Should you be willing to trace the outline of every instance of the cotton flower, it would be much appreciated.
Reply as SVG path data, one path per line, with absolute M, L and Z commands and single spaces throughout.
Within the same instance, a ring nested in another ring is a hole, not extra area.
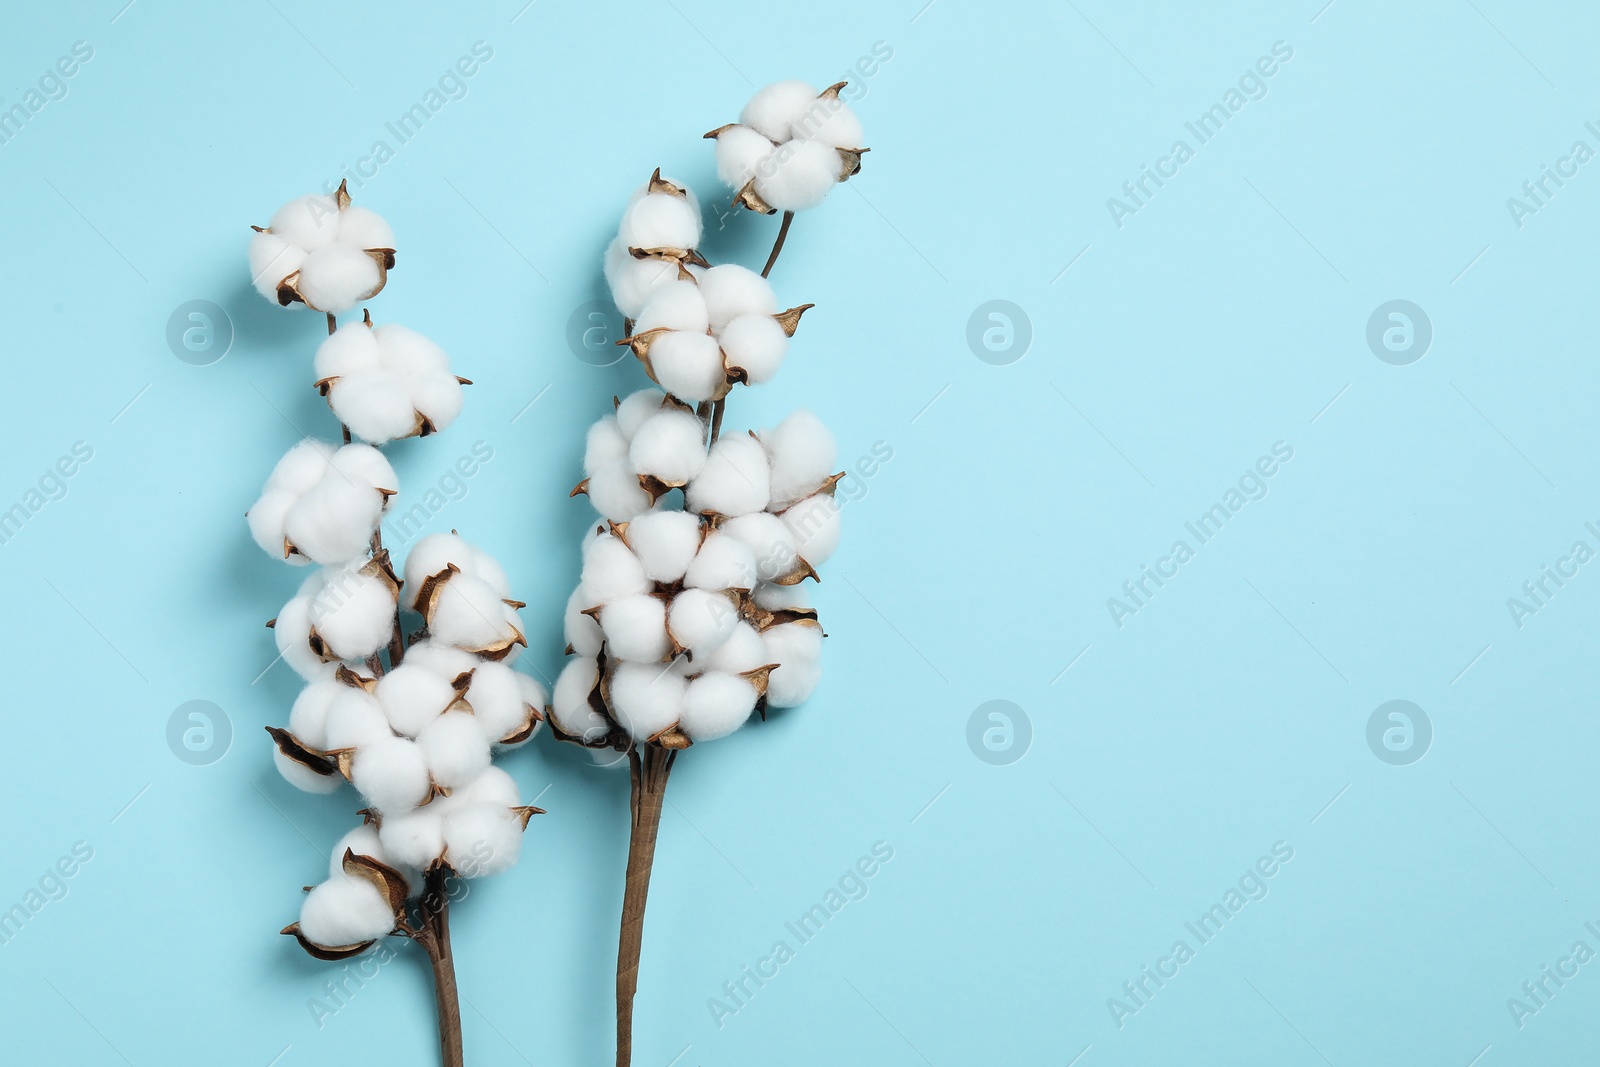
M 302 665 L 311 662 L 296 645 L 302 645 L 320 661 L 362 660 L 387 644 L 393 628 L 399 582 L 389 568 L 386 556 L 367 560 L 353 560 L 320 568 L 305 580 L 295 598 L 281 611 L 274 625 L 275 635 L 290 664 L 303 674 L 307 673 Z M 308 677 L 323 673 L 313 669 Z
M 703 514 L 715 514 L 733 517 L 761 511 L 769 504 L 771 487 L 767 456 L 759 441 L 747 435 L 737 434 L 720 439 L 712 448 L 701 473 L 688 484 L 686 495 L 688 509 Z
M 363 687 L 354 686 L 347 688 L 332 700 L 328 708 L 325 731 L 325 750 L 329 752 L 351 751 L 393 737 L 381 703 Z
M 822 635 L 821 629 L 814 620 L 803 620 L 770 627 L 761 635 L 769 661 L 780 665 L 771 672 L 768 683 L 768 702 L 775 707 L 791 707 L 806 701 L 819 682 Z
M 606 698 L 619 724 L 637 741 L 649 740 L 675 724 L 679 720 L 686 683 L 682 677 L 658 664 L 620 662 L 605 681 Z
M 722 126 L 704 136 L 715 141 L 718 177 L 737 192 L 735 203 L 763 213 L 800 211 L 820 204 L 834 185 L 858 173 L 865 148 L 862 126 L 852 110 L 839 97 L 843 81 L 818 93 L 805 82 L 785 81 L 764 87 L 751 98 L 741 113 L 739 123 Z
M 773 429 L 759 436 L 769 459 L 772 502 L 780 509 L 818 491 L 829 479 L 836 461 L 836 446 L 832 435 L 818 417 L 810 411 L 802 409 L 790 414 Z
M 754 709 L 758 698 L 756 687 L 745 678 L 719 672 L 709 672 L 690 681 L 685 689 L 679 725 L 693 741 L 700 742 L 712 740 L 728 735 L 743 725 Z
M 625 543 L 641 564 L 646 578 L 655 583 L 668 584 L 680 581 L 697 554 L 706 531 L 698 517 L 680 510 L 662 507 L 640 515 L 628 523 L 623 534 Z
M 253 284 L 260 293 L 285 307 L 298 301 L 311 309 L 335 314 L 348 310 L 382 291 L 395 260 L 393 232 L 383 219 L 367 209 L 353 206 L 344 183 L 333 196 L 313 195 L 295 199 L 278 210 L 266 228 L 256 227 L 250 244 L 249 258 Z
M 313 888 L 303 900 L 298 925 L 298 933 L 312 945 L 331 950 L 363 947 L 389 932 L 395 925 L 396 918 L 390 903 L 372 882 L 340 873 Z
M 553 688 L 550 708 L 554 726 L 562 733 L 574 739 L 587 743 L 599 743 L 612 731 L 610 721 L 591 701 L 591 694 L 595 694 L 599 681 L 599 673 L 596 661 L 583 655 L 568 660 L 558 677 Z
M 421 749 L 429 774 L 436 785 L 445 790 L 459 789 L 469 784 L 490 767 L 490 739 L 468 705 L 464 710 L 450 710 L 433 720 L 416 736 L 416 746 Z
M 353 435 L 374 444 L 412 436 L 422 436 L 446 428 L 460 412 L 463 404 L 462 385 L 467 381 L 451 373 L 448 357 L 440 347 L 417 332 L 390 323 L 373 328 L 370 319 L 341 326 L 319 346 L 315 359 L 317 384 L 337 416 Z
M 647 183 L 633 194 L 623 216 L 618 235 L 632 253 L 686 259 L 698 247 L 702 233 L 701 215 L 698 201 L 686 187 L 662 178 L 658 168 Z
M 764 279 L 741 267 L 718 266 L 698 275 L 656 285 L 642 306 L 630 335 L 618 344 L 628 344 L 653 381 L 686 406 L 723 398 L 734 384 L 757 384 L 769 380 L 779 367 L 802 315 L 812 305 L 803 305 L 780 312 L 775 311 L 776 300 Z
M 390 499 L 398 490 L 397 477 L 380 452 L 365 444 L 350 444 L 339 448 L 310 438 L 293 447 L 275 466 L 258 501 L 246 515 L 252 536 L 265 551 L 295 563 L 341 564 L 364 555 Z
M 509 599 L 507 578 L 499 563 L 455 534 L 425 537 L 409 554 L 405 570 L 409 606 L 424 616 L 432 640 L 493 659 L 505 659 L 515 647 L 526 643 L 517 611 L 523 603 Z

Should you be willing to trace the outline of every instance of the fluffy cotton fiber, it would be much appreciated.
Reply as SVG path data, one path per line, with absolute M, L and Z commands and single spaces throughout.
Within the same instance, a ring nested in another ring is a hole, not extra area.
M 347 204 L 342 210 L 336 198 L 314 194 L 291 201 L 276 212 L 265 231 L 256 232 L 251 239 L 249 255 L 253 284 L 262 295 L 277 302 L 279 289 L 289 285 L 309 309 L 339 314 L 376 294 L 383 287 L 384 277 L 378 261 L 394 249 L 394 236 L 388 224 L 372 211 Z
M 339 874 L 312 889 L 303 900 L 298 929 L 308 941 L 323 947 L 334 948 L 356 945 L 385 935 L 395 927 L 395 917 L 388 902 L 373 884 L 367 880 Z
M 770 496 L 770 478 L 766 454 L 759 442 L 744 434 L 722 437 L 712 448 L 700 474 L 690 482 L 687 491 L 687 508 L 698 513 L 737 516 L 760 511 L 767 506 Z

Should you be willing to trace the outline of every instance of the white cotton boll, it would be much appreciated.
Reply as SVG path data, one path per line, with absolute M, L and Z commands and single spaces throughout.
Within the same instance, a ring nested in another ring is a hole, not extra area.
M 520 818 L 503 806 L 471 804 L 446 815 L 444 821 L 445 857 L 451 867 L 464 878 L 475 878 L 500 873 L 514 865 L 519 857 L 522 837 Z
M 500 767 L 490 766 L 462 791 L 456 793 L 469 805 L 499 806 L 508 808 L 520 805 L 518 787 L 511 775 Z
M 590 607 L 604 604 L 624 596 L 651 591 L 651 586 L 641 562 L 622 540 L 608 532 L 592 539 L 585 545 L 580 582 L 594 600 Z
M 330 195 L 308 195 L 289 202 L 275 212 L 270 221 L 268 229 L 308 252 L 314 251 L 332 244 L 338 237 L 341 213 L 336 202 Z
M 747 680 L 719 672 L 711 672 L 690 681 L 685 692 L 680 727 L 695 742 L 708 741 L 729 735 L 743 725 L 753 711 L 758 695 L 755 689 Z
M 415 737 L 446 710 L 458 697 L 451 683 L 455 675 L 444 675 L 434 672 L 418 661 L 415 647 L 409 650 L 401 664 L 378 680 L 376 697 L 387 723 L 395 732 L 410 737 Z
M 342 473 L 349 481 L 358 482 L 376 489 L 399 491 L 399 482 L 396 473 L 382 452 L 370 445 L 353 443 L 342 446 L 332 456 L 330 462 L 336 473 L 325 476 L 324 480 Z
M 248 511 L 246 517 L 249 530 L 254 541 L 273 558 L 282 558 L 285 523 L 288 513 L 298 501 L 298 494 L 288 489 L 268 489 Z M 302 557 L 290 556 L 287 561 L 294 564 L 309 565 L 310 561 Z
M 822 202 L 839 178 L 842 164 L 839 154 L 834 148 L 818 141 L 790 141 L 780 147 L 755 176 L 755 186 L 758 196 L 776 210 L 785 211 L 805 210 Z
M 822 633 L 815 624 L 796 622 L 771 627 L 761 635 L 769 661 L 782 664 L 769 675 L 768 704 L 777 707 L 790 707 L 800 704 L 809 697 L 820 680 Z
M 619 723 L 635 740 L 644 740 L 676 722 L 680 715 L 685 685 L 683 678 L 656 663 L 620 663 L 614 671 L 610 683 L 610 703 Z
M 478 657 L 467 651 L 428 639 L 412 644 L 404 653 L 403 666 L 414 666 L 432 673 L 446 680 L 453 680 L 463 673 L 472 670 L 484 662 Z
M 646 420 L 660 410 L 666 395 L 661 390 L 654 388 L 645 388 L 635 392 L 620 401 L 617 407 L 615 416 L 624 438 L 630 441 Z
M 864 148 L 865 135 L 859 119 L 850 107 L 835 95 L 816 98 L 800 116 L 790 123 L 789 136 L 794 139 L 817 141 L 835 148 Z
M 702 472 L 687 486 L 687 509 L 699 513 L 716 513 L 727 516 L 737 516 L 762 511 L 769 502 L 770 483 L 767 456 L 761 444 L 747 434 L 740 433 L 721 438 L 712 448 Z
M 504 604 L 498 590 L 482 579 L 464 572 L 453 576 L 443 584 L 434 602 L 432 613 L 428 620 L 430 635 L 442 642 L 470 650 L 493 648 L 512 638 L 517 631 L 508 621 Z
M 672 331 L 656 336 L 652 341 L 649 351 L 650 366 L 654 380 L 669 393 L 690 404 L 709 399 L 717 392 L 726 379 L 721 350 L 714 338 L 702 332 Z
M 585 477 L 591 477 L 601 468 L 627 458 L 629 450 L 629 441 L 622 433 L 615 415 L 607 415 L 592 425 L 587 432 L 583 464 Z
M 302 791 L 315 794 L 328 794 L 337 791 L 345 780 L 338 774 L 323 775 L 288 757 L 280 750 L 274 747 L 273 752 L 274 765 L 282 777 L 290 784 Z
M 382 217 L 369 209 L 351 204 L 341 212 L 338 229 L 338 241 L 359 249 L 395 249 L 395 239 L 392 229 Z
M 757 578 L 757 561 L 747 545 L 720 532 L 713 532 L 700 547 L 684 576 L 685 586 L 713 591 L 728 589 L 749 589 L 755 585 Z
M 410 435 L 415 428 L 415 410 L 411 391 L 400 378 L 380 370 L 354 371 L 335 380 L 329 388 L 328 399 L 331 410 L 356 438 L 372 443 L 383 443 Z
M 679 267 L 675 261 L 651 258 L 637 259 L 632 256 L 626 243 L 618 236 L 608 248 L 605 260 L 605 275 L 614 301 L 625 318 L 636 319 L 657 287 L 679 280 Z
M 373 859 L 392 868 L 396 866 L 382 846 L 377 829 L 374 825 L 364 823 L 347 832 L 335 845 L 332 850 L 329 867 L 330 878 L 341 876 L 343 872 L 343 859 L 346 851 L 352 852 L 356 855 Z
M 781 517 L 783 523 L 792 534 L 797 553 L 812 565 L 819 565 L 831 557 L 837 548 L 841 532 L 839 505 L 832 496 L 821 493 L 803 500 L 784 511 Z
M 450 425 L 463 409 L 465 397 L 461 382 L 452 374 L 446 371 L 425 371 L 414 376 L 411 382 L 411 402 L 414 409 L 430 422 L 435 431 L 442 431 Z
M 752 598 L 759 607 L 769 611 L 775 611 L 792 608 L 804 609 L 810 607 L 810 587 L 804 584 L 784 585 L 763 582 L 758 584 L 752 592 Z
M 770 458 L 772 505 L 783 508 L 811 494 L 833 473 L 837 452 L 833 435 L 815 414 L 801 408 L 790 414 L 773 430 L 764 434 L 762 440 Z
M 429 772 L 436 783 L 446 789 L 456 789 L 471 783 L 490 765 L 490 741 L 475 714 L 462 710 L 446 712 L 430 723 L 417 735 L 415 743 L 422 752 Z
M 273 626 L 274 641 L 285 662 L 306 681 L 313 681 L 325 675 L 324 662 L 309 646 L 310 621 L 310 597 L 298 594 L 287 602 L 279 612 Z
M 365 555 L 372 533 L 377 527 L 383 504 L 381 494 L 368 486 L 334 474 L 319 482 L 290 509 L 285 518 L 285 535 L 299 552 L 313 561 L 324 564 L 342 563 Z
M 373 332 L 381 347 L 385 366 L 409 375 L 432 370 L 448 370 L 450 358 L 438 344 L 419 332 L 397 324 L 387 323 L 373 328 Z
M 625 458 L 603 466 L 590 475 L 587 481 L 586 492 L 591 504 L 600 515 L 613 522 L 624 522 L 649 509 L 652 502 L 650 494 L 641 485 L 631 463 Z
M 344 691 L 331 700 L 326 717 L 326 751 L 356 749 L 392 737 L 392 731 L 378 700 L 362 689 L 344 685 Z
M 729 322 L 720 332 L 718 340 L 724 354 L 727 370 L 739 369 L 744 371 L 746 383 L 752 385 L 764 383 L 774 377 L 786 355 L 790 339 L 780 324 L 768 314 L 756 315 L 742 315 Z
M 313 944 L 327 948 L 334 948 L 358 944 L 386 935 L 396 926 L 396 920 L 389 903 L 372 882 L 339 873 L 312 889 L 303 899 L 299 922 L 300 933 Z
M 444 853 L 443 818 L 439 800 L 424 807 L 409 812 L 387 815 L 382 819 L 379 829 L 379 842 L 395 863 L 411 869 L 424 870 Z
M 392 634 L 396 607 L 394 592 L 387 580 L 379 575 L 362 573 L 366 565 L 359 560 L 341 566 L 326 568 L 319 576 L 321 580 L 309 603 L 309 621 L 336 658 L 348 660 L 363 659 L 387 644 Z
M 721 532 L 742 542 L 750 548 L 756 561 L 758 578 L 769 581 L 788 573 L 795 565 L 797 552 L 795 538 L 788 526 L 776 516 L 766 512 L 758 512 L 729 520 L 722 525 Z
M 735 318 L 745 315 L 770 316 L 778 310 L 776 297 L 768 281 L 756 272 L 736 264 L 724 264 L 707 269 L 699 281 L 699 289 L 706 307 L 710 329 L 718 332 Z
M 648 594 L 637 594 L 609 601 L 600 613 L 600 623 L 608 647 L 613 657 L 643 663 L 655 663 L 665 658 L 670 647 L 666 629 L 666 609 L 661 600 Z
M 288 719 L 288 729 L 303 745 L 320 751 L 326 749 L 328 712 L 335 698 L 349 687 L 333 679 L 323 679 L 308 684 L 297 697 L 291 708 Z
M 802 117 L 818 97 L 817 89 L 802 81 L 786 80 L 769 85 L 761 89 L 747 102 L 740 115 L 740 123 L 756 130 L 774 141 L 783 141 L 789 138 L 791 124 Z
M 597 662 L 587 657 L 576 657 L 568 660 L 556 680 L 551 697 L 551 715 L 563 733 L 576 736 L 587 741 L 597 741 L 609 732 L 610 726 L 605 717 L 593 709 L 588 700 L 599 677 Z
M 699 473 L 706 459 L 705 426 L 697 416 L 680 409 L 662 409 L 643 423 L 633 438 L 629 448 L 629 459 L 633 470 L 639 474 L 652 475 L 671 486 L 684 483 Z
M 742 189 L 755 175 L 759 169 L 771 156 L 777 147 L 773 141 L 757 130 L 745 125 L 733 125 L 719 134 L 715 141 L 715 161 L 719 179 L 733 189 Z
M 707 330 L 709 322 L 707 304 L 696 282 L 680 280 L 657 286 L 635 323 L 635 333 L 643 333 L 653 329 L 664 329 L 703 333 Z
M 651 249 L 658 248 L 693 249 L 698 246 L 701 235 L 701 219 L 696 205 L 685 199 L 666 193 L 651 193 L 634 201 L 626 210 L 619 227 L 619 237 L 628 248 Z
M 337 450 L 334 446 L 319 440 L 307 438 L 294 445 L 275 465 L 266 482 L 265 490 L 288 490 L 297 495 L 305 493 L 324 477 L 328 470 L 329 463 Z
M 592 657 L 600 653 L 604 638 L 598 622 L 592 616 L 584 614 L 585 610 L 598 606 L 587 589 L 581 582 L 569 597 L 564 614 L 563 631 L 565 640 L 575 654 Z
M 417 600 L 427 579 L 445 570 L 452 563 L 465 570 L 466 561 L 472 560 L 475 550 L 465 539 L 454 533 L 435 533 L 422 538 L 408 552 L 402 573 L 407 607 L 417 611 L 419 606 Z
M 706 657 L 702 667 L 707 672 L 719 672 L 736 675 L 756 669 L 773 661 L 768 658 L 766 646 L 759 631 L 747 622 L 739 621 L 728 639 Z
M 314 372 L 318 380 L 363 371 L 375 371 L 381 368 L 380 346 L 375 331 L 362 322 L 350 322 L 339 327 L 318 346 L 314 358 Z
M 347 311 L 379 289 L 381 279 L 377 262 L 365 252 L 348 245 L 336 243 L 311 252 L 302 265 L 295 288 L 309 308 L 334 314 Z
M 306 257 L 306 251 L 280 235 L 258 231 L 252 236 L 249 246 L 249 266 L 253 285 L 262 295 L 276 302 L 278 285 L 289 275 L 300 268 Z
M 497 742 L 523 724 L 526 715 L 523 689 L 518 680 L 522 675 L 503 663 L 485 660 L 475 670 L 465 698 L 472 709 L 481 732 L 492 742 Z M 541 698 L 534 706 L 539 708 L 544 703 Z
M 627 543 L 642 564 L 646 576 L 653 582 L 670 583 L 682 579 L 700 547 L 702 530 L 701 521 L 697 516 L 679 510 L 655 509 L 639 516 L 630 522 L 627 532 Z
M 408 811 L 422 804 L 430 796 L 432 787 L 425 753 L 418 744 L 408 739 L 390 736 L 357 747 L 351 769 L 351 780 L 361 794 L 382 814 Z
M 719 593 L 696 588 L 686 588 L 673 598 L 666 621 L 673 638 L 690 653 L 696 662 L 728 640 L 740 620 L 737 610 L 728 597 Z

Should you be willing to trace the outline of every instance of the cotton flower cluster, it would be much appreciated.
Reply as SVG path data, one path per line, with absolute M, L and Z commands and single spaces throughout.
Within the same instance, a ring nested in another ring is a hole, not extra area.
M 276 619 L 274 628 L 286 660 L 308 682 L 290 710 L 288 729 L 269 730 L 277 744 L 275 763 L 287 781 L 308 792 L 333 793 L 347 778 L 361 794 L 380 849 L 364 853 L 402 873 L 411 872 L 407 885 L 419 886 L 415 873 L 441 863 L 467 878 L 496 873 L 515 863 L 530 809 L 519 806 L 511 779 L 491 763 L 491 750 L 523 744 L 537 731 L 546 697 L 538 682 L 505 663 L 521 635 L 513 601 L 479 598 L 479 586 L 490 595 L 504 591 L 504 573 L 492 558 L 451 533 L 424 538 L 408 557 L 404 584 L 396 578 L 383 553 L 360 565 L 345 564 L 314 573 Z M 428 629 L 386 673 L 352 662 L 374 654 L 391 639 L 402 587 L 405 606 L 421 613 Z M 336 889 L 306 898 L 299 933 L 323 949 L 352 943 L 320 937 L 319 907 L 335 908 L 334 914 L 358 914 L 321 901 L 343 901 L 351 910 L 366 891 L 352 889 L 335 874 Z M 492 620 L 466 624 L 450 619 L 484 610 Z
M 392 931 L 416 938 L 436 960 L 449 957 L 443 900 L 419 899 L 422 928 L 408 926 L 406 903 L 449 873 L 471 878 L 496 873 L 516 862 L 526 822 L 537 809 L 520 804 L 513 780 L 491 763 L 494 752 L 528 742 L 542 722 L 546 695 L 538 682 L 510 666 L 526 639 L 505 571 L 493 557 L 452 532 L 418 540 L 398 573 L 382 543 L 381 520 L 400 487 L 394 469 L 375 445 L 445 429 L 462 410 L 462 384 L 439 345 L 404 327 L 363 320 L 339 326 L 334 315 L 377 293 L 392 262 L 392 233 L 379 216 L 352 206 L 342 186 L 337 197 L 304 197 L 286 206 L 251 240 L 251 266 L 263 295 L 329 312 L 329 335 L 314 354 L 315 380 L 344 429 L 345 445 L 307 439 L 293 446 L 277 463 L 246 518 L 253 538 L 270 555 L 304 566 L 317 565 L 271 623 L 280 656 L 305 682 L 283 728 L 271 727 L 276 767 L 288 782 L 310 793 L 334 793 L 348 780 L 362 797 L 365 822 L 335 847 L 328 877 L 305 896 L 299 921 L 286 929 L 316 956 L 342 959 Z
M 649 181 L 631 196 L 617 234 L 606 250 L 604 266 L 606 278 L 619 309 L 628 320 L 637 319 L 654 288 L 672 280 L 691 277 L 690 268 L 706 266 L 697 250 L 703 233 L 699 202 L 687 188 L 661 178 L 658 168 Z
M 571 658 L 553 687 L 552 723 L 564 734 L 597 747 L 630 739 L 675 746 L 722 737 L 740 727 L 758 708 L 795 706 L 808 698 L 820 678 L 821 628 L 800 584 L 831 556 L 839 541 L 838 507 L 833 498 L 835 445 L 826 428 L 808 411 L 795 412 L 767 434 L 727 436 L 706 449 L 703 422 L 689 409 L 661 391 L 647 388 L 630 396 L 590 429 L 585 458 L 588 494 L 608 521 L 584 543 L 582 579 L 568 602 L 564 625 Z M 686 510 L 663 497 L 681 487 Z
M 708 266 L 695 249 L 701 235 L 698 208 L 681 187 L 660 178 L 659 169 L 626 209 L 620 232 L 607 251 L 606 274 L 614 300 L 630 324 L 630 334 L 622 343 L 629 345 L 652 380 L 679 400 L 690 405 L 723 398 L 735 384 L 758 384 L 769 380 L 779 369 L 807 304 L 782 311 L 767 279 L 737 264 Z M 659 207 L 640 215 L 654 201 Z
M 819 92 L 802 81 L 781 81 L 759 90 L 744 107 L 738 123 L 725 125 L 704 135 L 716 141 L 716 162 L 719 178 L 736 192 L 735 203 L 765 214 L 800 211 L 820 204 L 832 187 L 859 172 L 862 154 L 866 152 L 863 129 L 852 109 L 838 97 L 844 81 Z
M 451 373 L 448 357 L 439 346 L 421 334 L 401 326 L 389 324 L 374 327 L 369 316 L 363 322 L 341 325 L 319 347 L 315 357 L 316 385 L 328 399 L 331 409 L 356 438 L 375 444 L 413 436 L 423 436 L 446 428 L 463 409 L 462 385 L 471 383 Z
M 370 210 L 353 205 L 344 183 L 333 196 L 309 195 L 290 202 L 277 211 L 266 228 L 258 227 L 248 249 L 252 281 L 260 293 L 286 307 L 298 301 L 311 309 L 334 314 L 345 312 L 382 291 L 395 260 L 394 235 L 386 220 Z
M 338 960 L 357 954 L 405 922 L 405 902 L 422 885 L 424 864 L 408 863 L 404 857 L 425 855 L 435 847 L 454 871 L 467 877 L 495 873 L 513 864 L 519 852 L 522 828 L 535 809 L 518 804 L 516 785 L 504 771 L 489 767 L 467 788 L 432 802 L 428 815 L 391 819 L 387 834 L 377 817 L 348 832 L 333 848 L 327 880 L 310 888 L 302 902 L 300 918 L 283 932 L 293 934 L 307 951 L 321 959 Z

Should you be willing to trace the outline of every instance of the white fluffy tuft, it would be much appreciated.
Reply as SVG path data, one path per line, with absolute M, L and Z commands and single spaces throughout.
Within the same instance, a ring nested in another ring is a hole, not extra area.
M 358 944 L 384 936 L 395 927 L 395 917 L 388 902 L 373 884 L 365 879 L 346 876 L 341 873 L 313 888 L 303 899 L 299 921 L 299 931 L 309 942 L 329 949 Z
M 684 694 L 680 727 L 695 742 L 718 739 L 734 732 L 749 718 L 757 699 L 755 688 L 745 679 L 718 672 L 710 672 L 690 681 Z
M 687 509 L 695 512 L 737 516 L 764 510 L 769 502 L 770 479 L 766 454 L 760 443 L 745 433 L 722 437 L 713 447 L 702 472 L 687 486 Z

